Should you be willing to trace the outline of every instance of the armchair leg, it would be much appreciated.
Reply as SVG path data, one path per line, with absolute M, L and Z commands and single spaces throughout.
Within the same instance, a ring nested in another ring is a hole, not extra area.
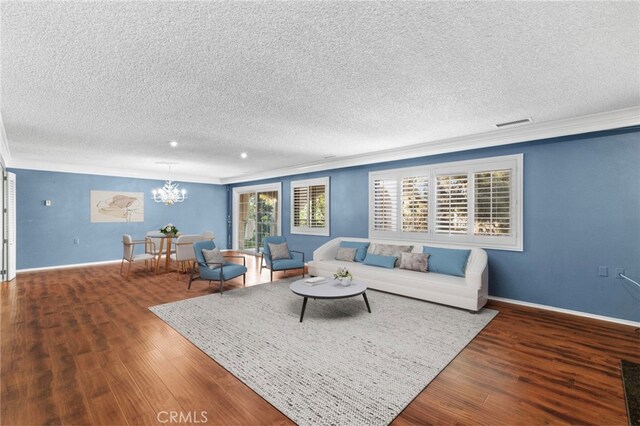
M 272 283 L 273 279 L 273 270 L 270 269 L 270 280 Z
M 246 287 L 246 274 L 243 274 L 243 287 Z
M 260 273 L 262 272 L 263 266 L 263 255 L 261 252 L 260 261 Z
M 224 281 L 221 275 L 220 286 L 220 292 L 221 296 L 223 295 L 224 285 Z
M 188 290 L 190 289 L 193 279 L 194 271 L 195 273 L 195 264 L 194 264 L 190 274 L 188 286 Z

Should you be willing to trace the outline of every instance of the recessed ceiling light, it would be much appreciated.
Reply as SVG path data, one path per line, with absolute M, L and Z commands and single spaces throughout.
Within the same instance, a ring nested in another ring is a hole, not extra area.
M 177 148 L 178 142 L 174 140 L 170 141 L 169 144 L 170 146 L 175 148 L 176 146 Z
M 242 152 L 240 155 L 240 156 L 242 159 L 246 159 L 248 156 L 249 155 L 245 152 Z

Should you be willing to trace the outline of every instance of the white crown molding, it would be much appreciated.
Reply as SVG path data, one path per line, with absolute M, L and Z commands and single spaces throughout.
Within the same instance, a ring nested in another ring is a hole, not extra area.
M 221 179 L 222 184 L 232 184 L 299 174 L 371 164 L 441 154 L 545 139 L 634 126 L 640 124 L 640 106 L 548 122 L 526 124 L 511 128 L 505 128 L 483 133 L 452 138 L 405 147 L 314 163 Z
M 640 322 L 599 315 L 589 313 L 550 306 L 527 302 L 511 299 L 499 297 L 489 296 L 488 299 L 511 304 L 546 310 L 593 319 L 603 321 L 615 323 L 630 326 L 637 328 L 640 327 Z
M 0 162 L 5 168 L 10 166 L 11 160 L 11 156 L 9 148 L 8 141 L 3 121 L 1 113 L 0 114 Z
M 115 168 L 73 164 L 46 162 L 48 161 L 26 161 L 14 159 L 9 166 L 13 169 L 22 169 L 82 174 L 123 177 L 141 179 L 157 179 L 163 181 L 167 179 L 167 171 L 162 171 L 155 172 L 151 171 L 142 171 L 128 170 Z M 172 180 L 191 183 L 222 184 L 221 180 L 216 177 L 181 174 L 173 172 L 171 174 Z

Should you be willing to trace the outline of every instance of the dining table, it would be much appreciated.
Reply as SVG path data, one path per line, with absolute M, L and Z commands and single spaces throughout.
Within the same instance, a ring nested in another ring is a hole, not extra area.
M 165 260 L 164 271 L 168 273 L 170 268 L 171 252 L 172 242 L 173 238 L 177 237 L 177 234 L 165 234 L 161 232 L 157 231 L 158 232 L 151 232 L 147 233 L 147 237 L 160 239 L 160 245 L 157 254 L 155 274 L 159 273 L 160 262 L 164 249 L 165 253 Z

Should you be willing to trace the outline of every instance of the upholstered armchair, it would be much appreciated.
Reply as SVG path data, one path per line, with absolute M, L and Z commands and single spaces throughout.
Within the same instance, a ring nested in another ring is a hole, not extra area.
M 209 281 L 220 281 L 220 293 L 223 294 L 224 282 L 243 275 L 243 285 L 246 285 L 246 260 L 244 256 L 219 256 L 219 261 L 206 261 L 204 250 L 209 250 L 213 251 L 216 247 L 212 240 L 198 241 L 193 243 L 193 248 L 196 260 L 192 268 L 189 280 L 188 288 L 189 290 L 193 281 L 199 279 Z M 242 259 L 242 264 L 231 262 L 225 259 L 236 258 Z M 195 273 L 198 269 L 198 274 Z
M 261 255 L 260 268 L 261 273 L 264 266 L 270 270 L 270 280 L 273 281 L 273 271 L 284 271 L 296 269 L 302 269 L 302 277 L 304 277 L 304 272 L 305 260 L 303 252 L 288 249 L 286 238 L 282 236 L 271 236 L 265 238 L 263 250 Z M 273 253 L 271 248 L 275 248 L 279 253 Z

